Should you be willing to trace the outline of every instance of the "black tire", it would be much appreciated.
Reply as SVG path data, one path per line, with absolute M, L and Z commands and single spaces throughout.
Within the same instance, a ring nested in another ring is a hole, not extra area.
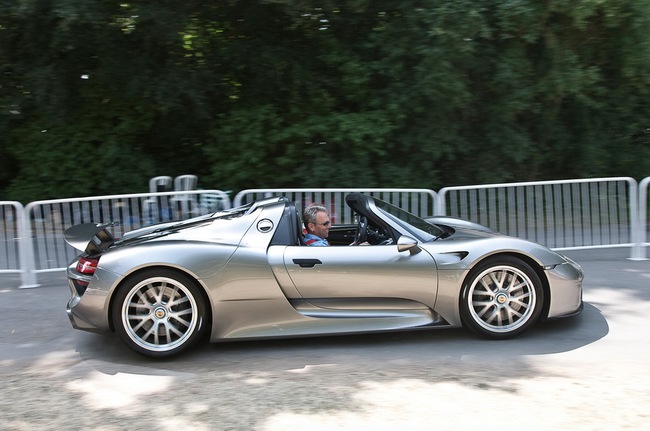
M 460 303 L 460 310 L 463 326 L 478 334 L 489 338 L 500 339 L 510 338 L 522 332 L 538 320 L 543 306 L 544 298 L 542 284 L 538 275 L 531 267 L 521 260 L 511 256 L 501 256 L 488 259 L 472 270 L 468 276 L 462 288 Z
M 206 305 L 200 290 L 193 279 L 183 274 L 167 269 L 146 271 L 125 282 L 117 292 L 112 310 L 112 317 L 116 331 L 123 342 L 134 351 L 150 357 L 161 358 L 176 355 L 192 346 L 203 335 L 206 318 Z

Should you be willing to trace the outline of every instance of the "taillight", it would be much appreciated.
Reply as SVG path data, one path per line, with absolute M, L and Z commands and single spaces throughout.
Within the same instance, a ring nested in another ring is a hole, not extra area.
M 77 271 L 82 274 L 90 275 L 94 274 L 97 268 L 99 260 L 98 258 L 91 258 L 83 257 L 79 259 L 79 260 L 76 266 Z

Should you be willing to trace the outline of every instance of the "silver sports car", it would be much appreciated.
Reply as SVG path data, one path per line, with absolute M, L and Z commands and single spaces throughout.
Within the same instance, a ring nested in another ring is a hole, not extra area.
M 346 195 L 346 204 L 354 211 L 358 224 L 335 226 L 330 230 L 331 247 L 313 247 L 302 245 L 303 230 L 299 208 L 286 198 L 276 197 L 194 219 L 156 225 L 129 232 L 115 240 L 107 225 L 81 224 L 66 230 L 66 242 L 84 252 L 69 265 L 68 278 L 72 296 L 66 310 L 74 328 L 102 332 L 115 332 L 128 347 L 150 357 L 167 357 L 186 350 L 205 335 L 213 342 L 268 337 L 286 337 L 463 326 L 480 335 L 500 339 L 517 335 L 539 320 L 573 315 L 582 311 L 582 270 L 577 263 L 540 245 L 528 241 L 502 235 L 480 225 L 448 217 L 422 219 L 382 201 L 359 193 Z M 365 242 L 369 246 L 348 246 Z

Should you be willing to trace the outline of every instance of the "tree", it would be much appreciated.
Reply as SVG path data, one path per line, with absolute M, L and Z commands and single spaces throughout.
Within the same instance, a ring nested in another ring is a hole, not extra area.
M 0 188 L 7 198 L 25 201 L 73 195 L 144 191 L 151 175 L 198 174 L 201 187 L 235 190 L 254 187 L 441 187 L 446 185 L 609 175 L 646 176 L 650 166 L 647 141 L 650 81 L 650 5 L 630 0 L 583 0 L 568 2 L 525 0 L 446 1 L 436 0 L 353 0 L 177 1 L 173 0 L 116 2 L 100 0 L 88 4 L 64 0 L 28 0 L 0 5 L 0 169 Z

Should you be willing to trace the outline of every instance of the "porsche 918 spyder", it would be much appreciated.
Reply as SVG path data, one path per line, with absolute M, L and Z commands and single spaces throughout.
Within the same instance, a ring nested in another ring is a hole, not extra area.
M 88 223 L 71 227 L 65 232 L 66 241 L 83 252 L 67 268 L 71 297 L 66 309 L 73 328 L 98 332 L 115 332 L 130 349 L 151 357 L 168 357 L 190 348 L 205 335 L 211 342 L 279 337 L 293 337 L 448 327 L 464 327 L 481 336 L 499 339 L 513 337 L 540 320 L 574 315 L 582 311 L 582 269 L 575 262 L 539 244 L 497 233 L 481 225 L 449 217 L 420 218 L 393 205 L 361 193 L 348 193 L 346 203 L 356 215 L 356 224 L 333 226 L 329 232 L 330 247 L 303 246 L 301 212 L 288 198 L 275 197 L 188 220 L 159 224 L 131 231 L 116 240 L 107 225 Z

